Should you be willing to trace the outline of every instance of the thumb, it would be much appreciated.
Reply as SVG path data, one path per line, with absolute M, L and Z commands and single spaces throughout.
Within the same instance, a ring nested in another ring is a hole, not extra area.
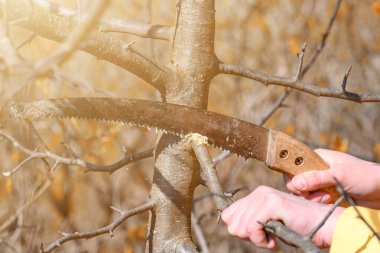
M 295 176 L 292 179 L 291 183 L 292 185 L 296 190 L 305 192 L 306 191 L 314 191 L 323 188 L 336 185 L 336 182 L 335 182 L 333 173 L 331 169 L 327 170 L 313 171 L 309 171 Z

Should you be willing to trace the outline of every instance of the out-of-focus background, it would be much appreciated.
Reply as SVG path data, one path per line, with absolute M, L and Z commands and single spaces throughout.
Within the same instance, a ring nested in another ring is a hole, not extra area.
M 41 243 L 49 243 L 59 237 L 58 231 L 69 232 L 91 230 L 108 224 L 118 215 L 110 206 L 126 210 L 145 202 L 148 197 L 154 166 L 153 157 L 127 166 L 110 175 L 106 173 L 84 173 L 84 168 L 59 166 L 48 181 L 48 165 L 42 160 L 30 161 L 10 177 L 0 176 L 0 252 L 37 252 Z M 42 150 L 44 142 L 51 151 L 64 156 L 70 156 L 69 146 L 81 159 L 98 164 L 109 164 L 123 158 L 123 146 L 131 154 L 154 146 L 156 133 L 145 129 L 102 122 L 79 120 L 49 120 L 33 122 L 33 127 L 20 120 L 9 119 L 8 106 L 12 102 L 49 98 L 84 96 L 104 96 L 160 100 L 157 92 L 143 81 L 117 66 L 79 51 L 50 77 L 39 78 L 13 95 L 20 87 L 20 76 L 25 75 L 23 68 L 8 70 L 1 61 L 0 88 L 0 120 L 3 130 L 29 148 Z M 305 41 L 308 45 L 305 57 L 306 64 L 320 41 L 335 7 L 335 1 L 317 0 L 276 1 L 254 0 L 216 0 L 216 30 L 215 45 L 217 57 L 224 62 L 248 67 L 275 75 L 291 77 L 296 73 L 298 62 L 297 55 Z M 264 126 L 286 132 L 314 148 L 321 147 L 347 152 L 372 161 L 380 162 L 380 103 L 360 104 L 332 98 L 319 98 L 294 90 Z M 343 1 L 324 49 L 303 80 L 321 87 L 339 87 L 348 66 L 353 65 L 346 90 L 361 93 L 380 93 L 380 1 L 347 0 Z M 257 124 L 285 90 L 280 87 L 268 87 L 248 79 L 219 75 L 212 82 L 209 98 L 209 110 L 240 118 Z M 105 235 L 90 240 L 69 242 L 54 252 L 144 252 L 148 218 L 146 214 L 131 218 L 115 230 L 113 239 Z M 246 161 L 233 155 L 218 163 L 218 173 L 226 191 L 243 187 L 237 198 L 245 195 L 259 185 L 267 185 L 283 189 L 282 176 L 265 168 L 262 164 L 253 160 Z M 209 244 L 211 252 L 262 252 L 249 243 L 229 236 L 224 225 L 217 223 L 217 217 L 211 199 L 199 197 L 208 193 L 201 187 L 196 192 L 195 211 Z M 143 21 L 174 26 L 176 17 L 176 0 L 113 0 L 104 17 Z M 10 38 L 26 62 L 30 64 L 51 54 L 60 44 L 32 34 L 16 25 L 10 25 Z M 113 34 L 128 43 L 135 41 L 134 47 L 142 50 L 164 65 L 171 60 L 171 44 L 164 41 L 155 41 L 125 34 Z M 10 171 L 26 157 L 8 141 L 2 140 L 0 144 L 0 172 Z M 62 0 L 53 2 L 85 12 L 93 0 Z M 19 217 L 10 225 L 4 226 L 15 213 Z M 221 150 L 211 149 L 212 154 L 217 155 Z M 282 248 L 283 252 L 295 252 L 289 248 Z M 36 194 L 42 194 L 36 201 Z

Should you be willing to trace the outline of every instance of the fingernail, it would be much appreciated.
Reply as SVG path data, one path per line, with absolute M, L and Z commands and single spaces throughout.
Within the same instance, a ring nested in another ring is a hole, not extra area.
M 292 180 L 295 187 L 299 190 L 301 190 L 301 191 L 306 189 L 306 184 L 304 179 L 300 177 L 294 177 L 296 178 L 292 178 L 294 179 Z

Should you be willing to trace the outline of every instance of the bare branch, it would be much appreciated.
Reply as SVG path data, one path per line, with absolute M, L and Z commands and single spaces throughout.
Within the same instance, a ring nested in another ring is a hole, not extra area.
M 348 100 L 360 103 L 369 102 L 380 102 L 380 94 L 359 94 L 347 91 L 343 92 L 341 88 L 333 89 L 325 88 L 312 85 L 297 80 L 297 78 L 289 78 L 274 76 L 270 76 L 262 72 L 257 71 L 244 67 L 236 66 L 223 63 L 219 63 L 219 69 L 220 73 L 230 74 L 244 77 L 255 80 L 267 86 L 272 85 L 282 86 L 291 88 L 320 97 L 330 97 Z
M 160 90 L 163 90 L 165 84 L 171 73 L 168 68 L 157 63 L 152 64 L 154 60 L 141 53 L 136 50 L 125 50 L 123 41 L 113 38 L 108 34 L 97 30 L 93 30 L 80 46 L 81 49 L 99 58 L 115 64 L 133 73 L 143 79 L 150 84 Z M 72 32 L 77 22 L 76 16 L 58 15 L 56 13 L 63 9 L 58 4 L 52 4 L 56 7 L 47 9 L 40 6 L 40 2 L 47 2 L 42 0 L 30 0 L 33 6 L 28 5 L 22 0 L 13 0 L 9 2 L 9 18 L 12 20 L 20 19 L 17 25 L 27 29 L 43 37 L 60 42 L 64 41 Z
M 13 252 L 17 253 L 18 251 L 11 245 L 6 241 L 5 240 L 4 238 L 0 237 L 0 245 L 4 245 L 7 249 L 8 248 Z
M 2 21 L 2 23 L 0 26 L 0 57 L 5 63 L 8 67 L 22 64 L 23 62 L 22 58 L 19 55 L 8 36 L 7 31 L 7 26 L 6 21 Z
M 109 32 L 126 33 L 139 36 L 139 37 L 156 39 L 165 40 L 172 40 L 173 29 L 169 26 L 148 24 L 147 23 L 130 20 L 110 19 L 112 20 L 101 20 L 97 29 L 104 32 Z M 68 18 L 73 18 L 81 16 L 80 12 L 79 3 L 78 6 L 77 11 L 61 6 L 58 4 L 44 0 L 33 0 L 33 3 L 46 10 L 56 15 L 61 16 Z
M 307 64 L 302 71 L 300 76 L 301 78 L 305 75 L 315 62 L 320 54 L 324 48 L 326 44 L 327 39 L 330 33 L 330 32 L 335 20 L 341 4 L 342 0 L 337 0 L 336 3 L 334 11 L 331 17 L 330 17 L 328 25 L 325 31 L 322 36 L 322 38 L 320 42 L 317 46 L 315 51 L 310 60 Z
M 207 241 L 201 227 L 198 222 L 199 222 L 193 210 L 191 214 L 191 218 L 192 228 L 193 228 L 200 247 L 202 253 L 208 253 L 210 252 L 207 244 Z
M 221 186 L 216 172 L 215 165 L 212 160 L 205 145 L 195 143 L 193 140 L 191 143 L 193 149 L 200 164 L 208 187 L 213 196 L 214 201 L 219 211 L 220 210 L 224 210 L 228 205 Z
M 229 151 L 223 151 L 220 153 L 212 159 L 212 162 L 215 164 L 217 164 L 225 159 L 231 155 L 231 152 Z
M 15 49 L 18 50 L 25 46 L 27 44 L 31 42 L 36 36 L 35 32 L 34 34 L 33 32 L 27 39 L 17 46 L 16 47 Z
M 45 248 L 41 245 L 40 249 L 41 253 L 48 253 L 59 247 L 63 244 L 69 241 L 81 239 L 89 239 L 97 236 L 103 234 L 110 234 L 111 238 L 113 235 L 113 230 L 121 224 L 127 219 L 131 217 L 145 212 L 154 208 L 155 204 L 153 201 L 150 201 L 136 208 L 121 213 L 120 216 L 107 226 L 91 231 L 83 232 L 65 233 L 61 233 L 63 236 L 50 244 Z
M 337 199 L 332 207 L 329 211 L 321 221 L 307 236 L 307 238 L 311 239 L 317 232 L 325 223 L 332 214 L 334 211 L 344 199 L 344 196 L 341 196 L 341 197 Z
M 126 154 L 124 158 L 113 164 L 104 166 L 97 165 L 86 162 L 86 168 L 87 168 L 86 172 L 92 171 L 95 172 L 107 172 L 111 174 L 117 170 L 123 167 L 128 164 L 147 158 L 152 157 L 153 155 L 154 148 L 152 148 L 133 154 Z
M 235 195 L 239 192 L 248 188 L 247 186 L 243 186 L 238 188 L 237 188 L 230 191 L 224 192 L 223 195 L 219 195 L 219 196 L 226 197 L 232 200 L 233 200 L 234 195 Z M 205 199 L 210 198 L 214 196 L 214 194 L 210 193 L 206 193 L 208 194 L 201 195 L 194 198 L 193 201 L 194 204 L 199 202 Z
M 52 182 L 49 176 L 46 180 L 37 185 L 30 195 L 30 196 L 7 220 L 0 225 L 0 233 L 1 233 L 6 230 L 9 226 L 11 226 L 18 217 L 29 207 L 37 200 L 43 195 L 50 186 Z
M 283 104 L 286 99 L 287 98 L 288 98 L 291 93 L 291 90 L 286 90 L 284 94 L 281 95 L 269 110 L 265 113 L 261 120 L 260 124 L 261 126 L 267 123 L 267 122 L 273 115 Z
M 113 164 L 109 165 L 98 165 L 90 163 L 78 158 L 71 158 L 60 156 L 46 149 L 44 152 L 38 152 L 34 150 L 29 149 L 24 146 L 15 139 L 4 132 L 0 129 L 0 136 L 1 136 L 9 140 L 15 148 L 19 149 L 22 152 L 29 156 L 22 162 L 12 170 L 7 172 L 3 172 L 3 176 L 10 176 L 14 174 L 21 166 L 30 161 L 36 159 L 52 159 L 55 163 L 53 167 L 54 168 L 61 164 L 79 166 L 87 169 L 86 172 L 89 171 L 105 172 L 112 173 L 126 165 L 130 163 L 144 159 L 149 157 L 153 155 L 153 148 L 143 151 L 139 153 L 130 155 L 126 155 L 123 159 Z
M 279 221 L 271 220 L 264 224 L 262 224 L 266 231 L 273 234 L 284 241 L 289 245 L 293 245 L 301 249 L 306 253 L 321 253 L 320 249 L 315 246 L 312 242 L 312 241 L 286 227 L 284 224 Z
M 60 65 L 68 59 L 79 46 L 81 42 L 85 39 L 96 24 L 98 20 L 107 8 L 110 0 L 98 0 L 93 4 L 88 12 L 85 16 L 73 30 L 70 36 L 66 38 L 62 45 L 51 55 L 39 61 L 35 65 L 35 74 L 41 74 L 53 65 L 56 64 Z
M 376 232 L 374 228 L 370 225 L 362 215 L 359 210 L 356 206 L 356 204 L 354 201 L 348 194 L 344 189 L 343 185 L 334 177 L 334 179 L 337 185 L 338 192 L 342 194 L 343 196 L 347 201 L 354 209 L 357 214 L 359 219 L 363 221 L 365 224 L 371 231 L 376 238 L 380 241 L 380 234 Z
M 361 103 L 366 102 L 380 102 L 380 94 L 359 94 L 351 92 L 347 92 L 345 89 L 350 69 L 346 73 L 343 78 L 342 85 L 342 89 L 333 89 L 323 88 L 301 82 L 301 79 L 312 66 L 324 48 L 328 37 L 330 33 L 341 4 L 341 0 L 337 0 L 334 11 L 330 19 L 327 27 L 322 36 L 322 38 L 309 62 L 308 62 L 304 68 L 302 67 L 305 49 L 307 48 L 305 43 L 299 56 L 300 60 L 297 72 L 294 78 L 287 78 L 274 76 L 270 76 L 261 72 L 252 70 L 248 68 L 221 63 L 219 66 L 220 73 L 231 74 L 244 77 L 258 81 L 265 85 L 274 85 L 283 86 L 302 91 L 314 95 L 314 96 L 331 97 L 348 100 Z
M 107 20 L 103 21 L 99 27 L 99 31 L 108 32 L 125 33 L 134 35 L 145 38 L 164 40 L 171 41 L 174 31 L 172 27 L 164 25 L 154 25 L 141 22 L 120 20 L 112 19 L 114 20 Z
M 301 79 L 302 75 L 303 64 L 305 51 L 306 51 L 306 45 L 308 44 L 304 43 L 300 53 L 298 55 L 299 60 L 300 58 L 299 63 L 298 70 L 296 76 L 295 75 L 295 80 L 299 81 Z

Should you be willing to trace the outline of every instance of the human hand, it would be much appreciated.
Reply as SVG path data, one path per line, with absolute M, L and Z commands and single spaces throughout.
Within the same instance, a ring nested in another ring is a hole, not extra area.
M 298 197 L 265 186 L 261 186 L 247 196 L 235 202 L 229 207 L 222 212 L 221 218 L 227 224 L 229 233 L 244 239 L 248 239 L 258 246 L 265 248 L 272 249 L 276 246 L 273 237 L 267 238 L 266 234 L 261 224 L 271 220 L 280 220 L 287 226 L 294 231 L 302 235 L 308 235 L 319 223 L 325 216 L 331 208 L 331 206 L 318 203 L 314 203 Z M 312 239 L 314 244 L 320 247 L 329 247 L 331 244 L 333 232 L 338 218 L 345 208 L 338 207 L 315 235 Z
M 372 208 L 380 208 L 380 165 L 378 164 L 359 159 L 353 156 L 343 153 L 335 151 L 323 149 L 317 149 L 316 152 L 329 164 L 330 169 L 326 170 L 312 171 L 306 172 L 295 176 L 291 179 L 287 177 L 286 182 L 287 188 L 292 192 L 301 195 L 307 195 L 308 192 L 314 191 L 327 187 L 336 186 L 335 178 L 340 182 L 348 194 L 355 199 L 356 204 Z M 321 192 L 316 192 L 305 197 L 314 202 L 328 203 L 331 199 L 327 193 Z

